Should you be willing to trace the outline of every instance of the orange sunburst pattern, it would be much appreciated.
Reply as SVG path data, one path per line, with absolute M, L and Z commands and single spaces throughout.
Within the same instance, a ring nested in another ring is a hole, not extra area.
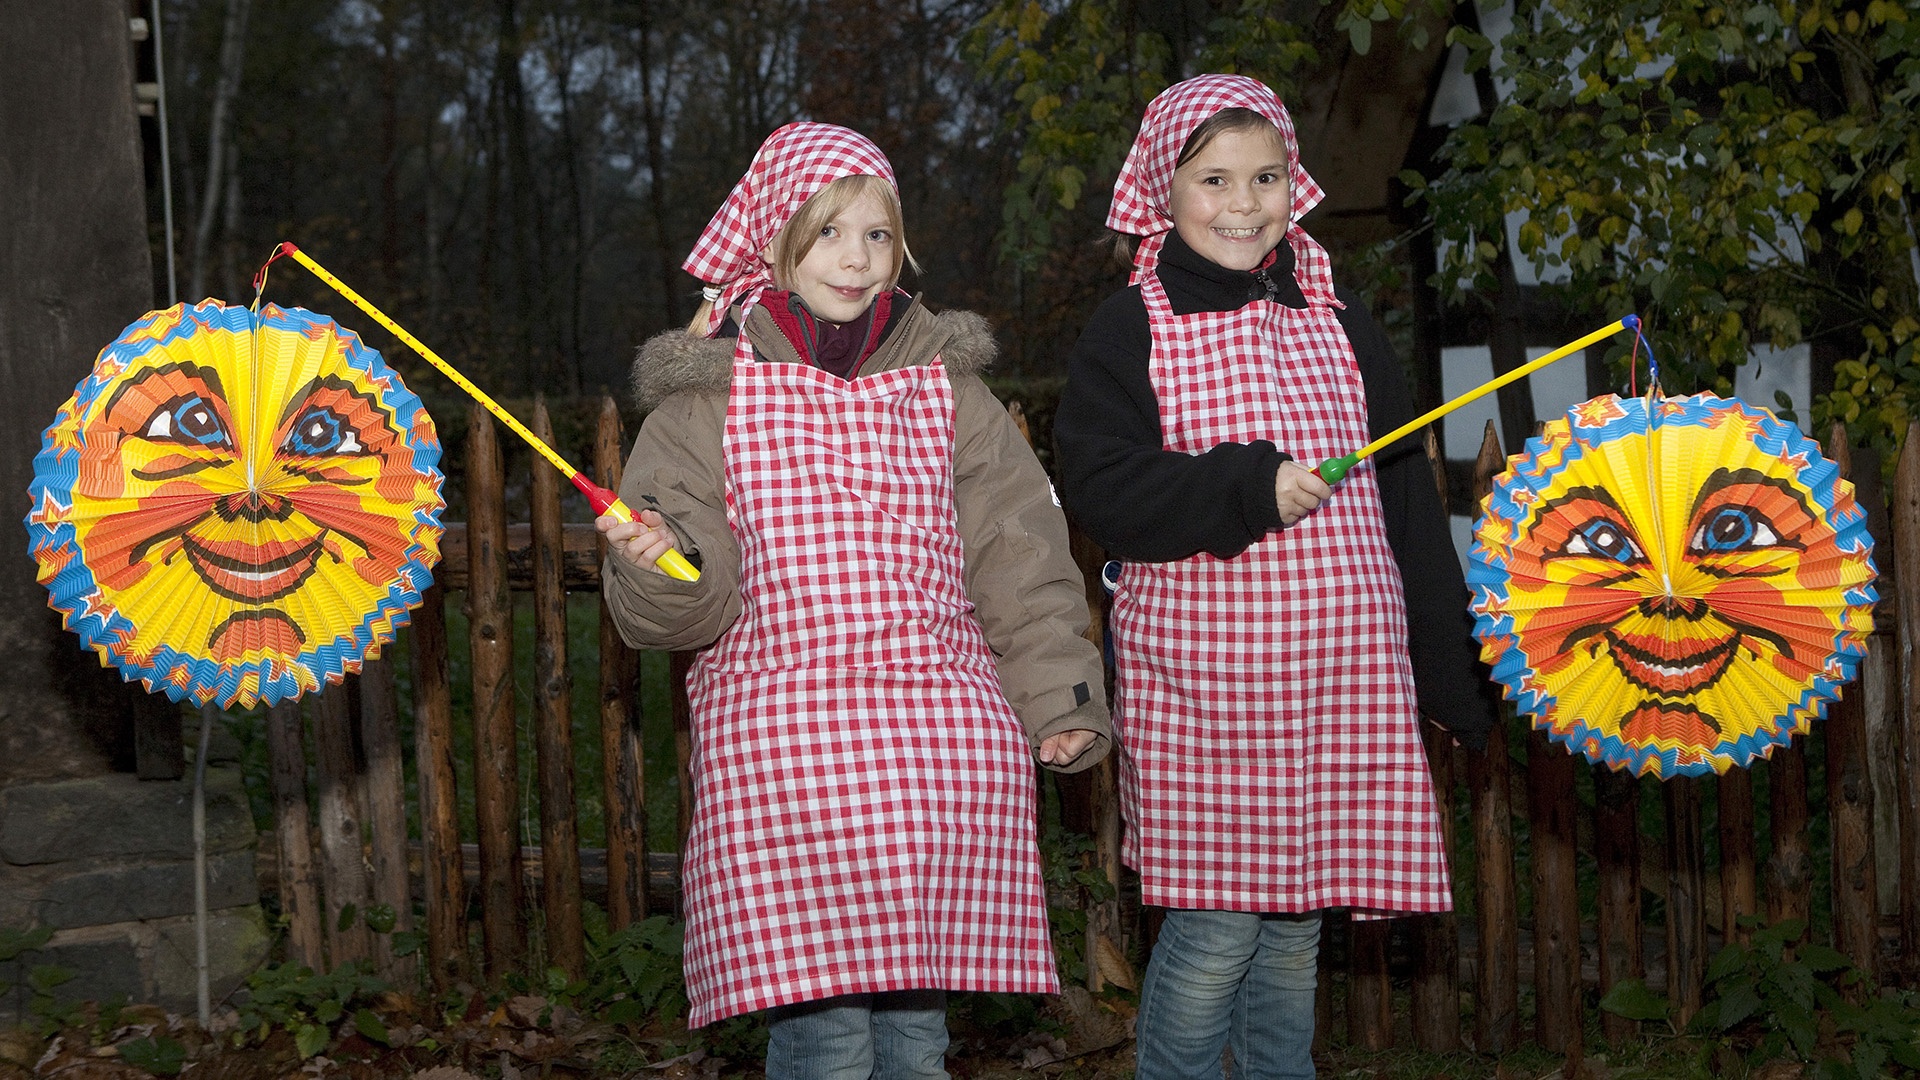
M 1614 768 L 1650 775 L 1697 774 L 1750 764 L 1810 725 L 1852 676 L 1871 628 L 1874 573 L 1869 539 L 1851 487 L 1796 428 L 1744 402 L 1707 396 L 1660 399 L 1650 415 L 1645 400 L 1607 397 L 1578 405 L 1515 457 L 1484 502 L 1468 573 L 1483 652 L 1510 697 L 1556 740 Z
M 260 315 L 212 301 L 151 313 L 111 344 L 45 435 L 34 482 L 35 512 L 27 518 L 53 604 L 85 642 L 128 675 L 179 700 L 247 704 L 293 697 L 354 670 L 405 622 L 438 557 L 440 499 L 439 442 L 425 411 L 371 349 L 321 315 L 268 305 Z

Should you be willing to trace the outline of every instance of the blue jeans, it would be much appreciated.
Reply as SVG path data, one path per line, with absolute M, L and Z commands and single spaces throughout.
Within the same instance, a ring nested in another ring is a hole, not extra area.
M 1136 1080 L 1216 1080 L 1223 1075 L 1222 1049 L 1232 1048 L 1234 1080 L 1293 1080 L 1315 1076 L 1312 1055 L 1320 913 L 1283 914 L 1171 909 L 1165 918 L 1146 971 L 1136 1026 Z
M 920 989 L 866 994 L 843 995 L 769 1010 L 770 1030 L 766 1068 L 767 1080 L 948 1080 L 943 1058 L 949 1042 L 944 989 Z

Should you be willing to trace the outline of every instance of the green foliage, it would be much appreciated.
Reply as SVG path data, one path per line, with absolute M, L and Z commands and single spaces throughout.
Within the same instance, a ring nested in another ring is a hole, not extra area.
M 13 927 L 0 927 L 0 963 L 12 961 L 24 953 L 39 949 L 51 939 L 52 928 L 44 926 L 38 926 L 23 930 Z
M 583 979 L 570 981 L 558 969 L 548 972 L 546 998 L 636 1035 L 647 1029 L 677 1029 L 688 1009 L 682 964 L 684 925 L 666 915 L 655 915 L 616 931 L 610 930 L 603 910 L 589 903 L 585 913 L 587 971 Z M 686 1046 L 667 1045 L 674 1054 L 700 1047 L 721 1060 L 750 1061 L 764 1059 L 768 1031 L 763 1013 L 731 1017 L 691 1035 Z
M 587 969 L 584 979 L 569 983 L 558 971 L 549 974 L 549 995 L 585 1013 L 595 1015 L 606 1022 L 636 1030 L 655 1019 L 681 1019 L 688 1006 L 682 970 L 683 924 L 664 915 L 653 916 L 612 932 L 602 909 L 587 904 L 585 918 Z
M 1809 943 L 1787 950 L 1805 934 L 1805 924 L 1791 920 L 1756 932 L 1751 947 L 1732 942 L 1715 955 L 1706 974 L 1714 996 L 1694 1019 L 1691 1030 L 1723 1035 L 1757 1028 L 1761 1036 L 1745 1056 L 1749 1065 L 1788 1054 L 1817 1064 L 1819 1075 L 1877 1077 L 1890 1060 L 1910 1069 L 1920 1067 L 1920 1011 L 1911 995 L 1881 995 L 1844 955 L 1828 947 Z M 1825 1044 L 1823 1029 L 1830 1032 L 1831 1050 Z
M 1084 984 L 1089 961 L 1086 951 L 1089 908 L 1114 898 L 1117 890 L 1095 863 L 1095 839 L 1063 829 L 1057 822 L 1049 821 L 1040 844 L 1046 890 L 1049 898 L 1049 920 L 1059 977 L 1064 984 Z
M 83 1003 L 64 1001 L 55 996 L 54 989 L 75 978 L 75 972 L 62 966 L 42 964 L 28 970 L 27 985 L 30 991 L 29 1011 L 35 1019 L 35 1028 L 44 1036 L 50 1035 L 73 1024 L 83 1008 Z
M 1173 82 L 1202 73 L 1241 73 L 1263 80 L 1286 98 L 1294 95 L 1296 79 L 1332 42 L 1313 38 L 1313 27 L 1281 18 L 1276 6 L 1263 0 L 1208 0 L 1204 19 L 1159 17 L 1126 0 L 1070 0 L 1063 4 L 1044 4 L 1036 0 L 997 0 L 964 40 L 966 54 L 987 79 L 1011 86 L 1018 106 L 1005 120 L 1020 148 L 1017 177 L 1005 191 L 998 243 L 1003 259 L 1027 271 L 1037 269 L 1057 242 L 1062 222 L 1077 212 L 1096 215 L 1105 208 L 1106 192 L 1138 128 L 1147 101 Z M 1430 18 L 1447 7 L 1429 0 L 1339 0 L 1335 26 L 1361 54 L 1371 49 L 1375 22 L 1398 26 L 1410 44 L 1424 46 Z
M 976 992 L 953 996 L 949 1011 L 964 1027 L 1008 1039 L 1017 1038 L 1049 1027 L 1043 1016 L 1039 999 L 1033 995 L 992 992 Z M 1062 976 L 1063 982 L 1067 981 L 1063 969 Z
M 1430 0 L 1345 0 L 1336 18 L 1335 29 L 1347 33 L 1353 52 L 1364 56 L 1371 51 L 1375 22 L 1397 25 L 1406 44 L 1412 49 L 1423 50 L 1429 42 L 1429 19 L 1441 19 L 1450 13 L 1451 5 Z
M 1472 69 L 1491 65 L 1505 97 L 1491 115 L 1453 130 L 1439 154 L 1445 170 L 1433 178 L 1402 174 L 1433 220 L 1443 254 L 1435 284 L 1454 296 L 1491 291 L 1502 255 L 1571 276 L 1566 292 L 1613 316 L 1635 310 L 1645 316 L 1670 389 L 1731 391 L 1731 373 L 1757 344 L 1827 343 L 1851 359 L 1811 411 L 1814 431 L 1842 420 L 1857 438 L 1889 450 L 1904 432 L 1920 393 L 1914 341 L 1920 333 L 1920 292 L 1912 209 L 1920 135 L 1920 27 L 1901 5 L 1878 0 L 1863 4 L 1630 0 L 1612 5 L 1565 2 L 1527 5 L 1499 43 L 1457 26 L 1448 39 L 1470 49 Z M 1515 251 L 1504 252 L 1507 216 L 1524 213 Z
M 739 1062 L 759 1062 L 765 1059 L 769 1035 L 764 1014 L 755 1013 L 730 1017 L 703 1030 L 709 1051 L 721 1059 Z
M 1635 1021 L 1670 1021 L 1672 1007 L 1667 998 L 1654 992 L 1640 979 L 1628 979 L 1617 984 L 1598 1002 L 1601 1009 Z
M 394 908 L 387 904 L 374 904 L 366 908 L 363 914 L 364 922 L 376 934 L 393 934 L 397 919 Z
M 285 963 L 265 968 L 248 978 L 248 998 L 239 1008 L 239 1041 L 250 1037 L 263 1040 L 277 1028 L 292 1035 L 301 1058 L 312 1057 L 329 1043 L 334 1025 L 349 1017 L 355 1030 L 375 1042 L 388 1043 L 386 1027 L 367 1005 L 390 988 L 386 982 L 364 971 L 358 962 L 350 962 L 319 976 L 303 964 Z
M 155 1037 L 142 1037 L 120 1044 L 118 1051 L 123 1060 L 151 1074 L 168 1076 L 179 1075 L 185 1066 L 186 1052 L 184 1044 L 165 1036 Z
M 37 964 L 26 969 L 27 1012 L 34 1018 L 33 1028 L 45 1037 L 68 1025 L 78 1013 L 80 1004 L 60 1001 L 54 994 L 55 988 L 71 980 L 76 974 L 68 968 L 50 964 Z M 38 926 L 22 930 L 14 927 L 0 927 L 0 963 L 10 962 L 41 948 L 51 939 L 53 932 L 50 927 Z M 17 990 L 14 984 L 0 979 L 0 995 Z
M 1709 998 L 1688 1026 L 1688 1033 L 1708 1040 L 1699 1058 L 1703 1074 L 1724 1075 L 1729 1060 L 1738 1059 L 1745 1070 L 1785 1057 L 1814 1064 L 1816 1077 L 1869 1079 L 1890 1074 L 1896 1065 L 1903 1070 L 1920 1069 L 1920 996 L 1910 991 L 1880 991 L 1844 955 L 1829 947 L 1802 941 L 1807 929 L 1802 921 L 1789 920 L 1755 930 L 1751 946 L 1732 941 L 1715 954 L 1705 972 Z M 1672 1005 L 1637 980 L 1615 987 L 1601 1002 L 1602 1009 L 1636 1020 L 1669 1020 Z

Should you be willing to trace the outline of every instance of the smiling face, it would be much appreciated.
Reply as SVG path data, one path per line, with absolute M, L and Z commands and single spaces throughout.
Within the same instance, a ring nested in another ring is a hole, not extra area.
M 1711 474 L 1686 519 L 1672 594 L 1649 553 L 1648 522 L 1638 522 L 1604 490 L 1573 488 L 1542 506 L 1533 528 L 1533 543 L 1515 557 L 1514 571 L 1544 582 L 1545 601 L 1528 622 L 1532 643 L 1527 649 L 1547 677 L 1575 664 L 1602 658 L 1643 697 L 1688 700 L 1719 683 L 1743 649 L 1795 684 L 1819 671 L 1827 649 L 1822 644 L 1782 632 L 1778 623 L 1791 620 L 1799 583 L 1790 564 L 1809 552 L 1817 556 L 1833 552 L 1834 532 L 1816 519 L 1802 497 L 1783 481 L 1753 471 L 1720 469 Z M 1718 731 L 1720 720 L 1702 711 L 1699 722 Z M 1762 621 L 1740 613 L 1758 611 Z
M 1856 538 L 1845 544 L 1812 490 L 1786 461 L 1769 469 L 1751 443 L 1741 456 L 1738 442 L 1711 443 L 1712 428 L 1672 428 L 1659 432 L 1660 448 L 1650 449 L 1645 431 L 1582 447 L 1568 439 L 1564 420 L 1528 446 L 1534 487 L 1502 479 L 1517 516 L 1504 520 L 1492 509 L 1483 520 L 1475 559 L 1493 549 L 1509 575 L 1503 592 L 1483 588 L 1476 601 L 1483 627 L 1510 619 L 1499 634 L 1481 633 L 1496 668 L 1521 663 L 1520 700 L 1555 733 L 1570 740 L 1616 741 L 1643 767 L 1655 751 L 1673 754 L 1677 765 L 1702 764 L 1716 755 L 1741 762 L 1809 724 L 1819 688 L 1838 692 L 1846 638 L 1858 632 L 1857 593 L 1871 578 L 1871 560 Z M 1653 494 L 1638 499 L 1621 493 L 1662 460 Z M 1660 483 L 1686 486 L 1663 493 Z
M 837 326 L 861 317 L 880 292 L 893 287 L 903 260 L 898 213 L 876 183 L 859 185 L 857 194 L 824 216 L 803 210 L 762 256 L 772 268 L 777 286 L 798 294 L 816 316 Z M 811 237 L 811 246 L 796 260 L 778 258 L 780 245 L 806 243 L 803 230 Z M 832 199 L 832 187 L 815 196 L 815 200 Z M 878 180 L 864 177 L 847 180 Z
M 1288 176 L 1286 147 L 1277 129 L 1262 120 L 1257 126 L 1220 131 L 1174 171 L 1168 210 L 1180 237 L 1199 254 L 1224 267 L 1242 271 L 1256 270 L 1285 235 L 1290 222 L 1292 195 Z
M 379 357 L 323 320 L 270 310 L 252 334 L 190 320 L 166 347 L 150 349 L 88 385 L 87 403 L 73 405 L 74 433 L 49 432 L 49 442 L 76 442 L 77 475 L 70 490 L 72 539 L 98 591 L 88 604 L 115 625 L 116 646 L 134 663 L 210 661 L 219 667 L 262 665 L 265 679 L 318 653 L 357 652 L 387 636 L 437 554 L 440 475 L 430 421 L 388 371 L 368 378 Z M 321 676 L 292 676 L 305 690 Z

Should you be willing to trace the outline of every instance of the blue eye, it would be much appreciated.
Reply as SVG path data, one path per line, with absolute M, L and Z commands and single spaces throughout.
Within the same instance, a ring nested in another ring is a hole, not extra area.
M 1749 507 L 1728 506 L 1714 511 L 1691 539 L 1689 546 L 1694 550 L 1710 553 L 1725 553 L 1773 546 L 1779 544 L 1779 538 L 1769 521 Z
M 1580 525 L 1569 538 L 1566 547 L 1566 553 L 1580 555 L 1598 555 L 1622 563 L 1632 563 L 1644 559 L 1644 554 L 1636 543 L 1617 522 L 1603 518 L 1597 518 Z
M 295 422 L 282 448 L 292 453 L 313 456 L 363 453 L 364 449 L 359 440 L 357 430 L 344 418 L 332 410 L 324 407 L 314 407 L 303 412 Z
M 142 431 L 143 437 L 203 447 L 231 447 L 231 438 L 217 411 L 207 399 L 196 394 L 174 399 L 160 406 L 149 418 Z

